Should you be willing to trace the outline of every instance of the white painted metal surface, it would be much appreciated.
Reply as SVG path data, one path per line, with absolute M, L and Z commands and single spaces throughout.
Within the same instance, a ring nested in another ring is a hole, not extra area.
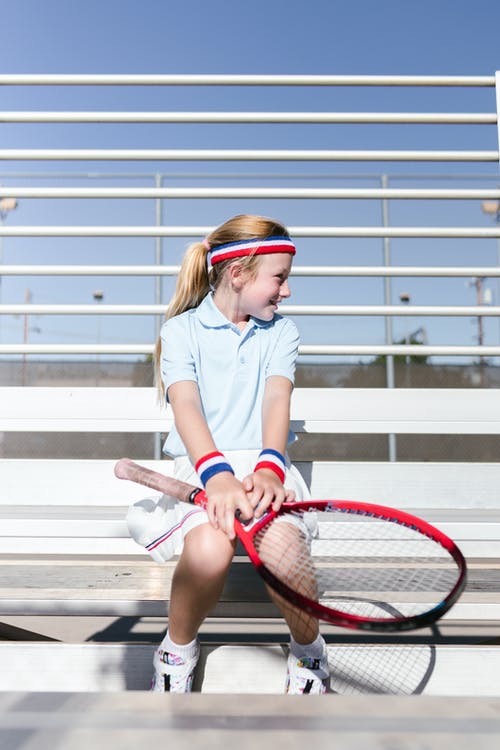
M 95 226 L 50 226 L 46 225 L 36 226 L 14 226 L 0 225 L 0 236 L 11 237 L 34 236 L 48 237 L 52 236 L 57 237 L 75 236 L 86 237 L 187 237 L 200 238 L 212 231 L 213 227 L 181 226 L 132 226 L 128 225 L 110 226 L 101 225 Z M 391 237 L 484 238 L 497 238 L 500 234 L 500 227 L 412 227 L 354 226 L 292 227 L 288 229 L 293 237 L 329 238 L 341 237 L 372 237 L 376 238 Z
M 34 74 L 2 73 L 0 77 L 0 85 L 42 85 L 46 86 L 63 85 L 113 85 L 132 85 L 189 86 L 193 85 L 210 86 L 413 86 L 452 87 L 495 87 L 495 75 L 476 76 L 468 75 L 338 75 L 236 74 L 58 74 Z
M 478 434 L 500 434 L 500 389 L 361 389 L 299 388 L 294 390 L 292 398 L 291 418 L 294 428 L 301 431 L 325 433 Z M 0 399 L 3 404 L 0 416 L 0 431 L 87 431 L 142 432 L 167 431 L 172 421 L 171 407 L 160 407 L 154 388 L 122 388 L 78 387 L 74 388 L 0 387 Z
M 460 277 L 470 278 L 475 276 L 494 277 L 500 276 L 500 268 L 493 266 L 473 266 L 463 267 L 443 266 L 439 267 L 399 266 L 384 267 L 378 266 L 307 266 L 293 265 L 290 276 L 347 277 L 347 276 L 372 277 L 445 277 L 449 278 Z M 180 265 L 127 265 L 64 265 L 60 264 L 38 265 L 27 264 L 23 265 L 2 265 L 2 276 L 26 275 L 41 276 L 85 276 L 89 275 L 108 276 L 176 276 L 180 270 Z M 500 236 L 500 228 L 493 231 Z
M 113 198 L 120 199 L 184 199 L 188 198 L 199 199 L 231 199 L 244 198 L 283 199 L 296 200 L 300 199 L 317 200 L 349 199 L 368 200 L 396 199 L 403 200 L 494 200 L 500 198 L 500 189 L 482 188 L 473 189 L 403 188 L 299 188 L 282 187 L 272 188 L 261 187 L 257 188 L 245 187 L 195 187 L 183 188 L 179 187 L 149 188 L 143 187 L 125 188 L 117 187 L 107 188 L 91 187 L 23 187 L 9 186 L 9 196 L 16 198 L 65 199 L 88 199 L 92 198 L 105 199 Z
M 128 111 L 37 111 L 0 111 L 0 122 L 11 123 L 218 123 L 239 124 L 243 123 L 320 124 L 330 123 L 359 124 L 407 124 L 488 125 L 497 123 L 497 113 L 459 112 L 436 113 L 432 112 L 290 112 L 278 111 L 274 112 L 194 111 L 138 111 L 134 112 Z
M 344 161 L 348 162 L 369 161 L 397 162 L 401 161 L 422 162 L 494 162 L 498 160 L 498 151 L 475 150 L 351 150 L 277 149 L 28 149 L 0 149 L 0 160 L 27 161 L 67 161 L 150 161 L 256 161 Z
M 432 696 L 457 696 L 500 697 L 500 650 L 490 647 L 398 645 L 367 646 L 330 645 L 328 650 L 332 673 L 332 689 L 341 695 L 380 694 L 422 694 Z M 0 644 L 2 667 L 0 675 L 0 691 L 87 692 L 117 692 L 149 689 L 153 647 L 148 645 L 48 644 Z M 283 694 L 286 674 L 286 650 L 280 646 L 227 645 L 215 647 L 204 647 L 195 689 L 210 694 Z
M 410 508 L 469 510 L 500 509 L 500 467 L 497 463 L 391 462 L 314 461 L 296 463 L 311 488 L 312 496 L 317 499 L 339 498 L 368 501 L 403 508 Z M 94 507 L 121 508 L 146 496 L 155 496 L 155 492 L 130 483 L 118 482 L 113 475 L 114 460 L 68 459 L 3 459 L 0 463 L 0 506 L 39 506 L 53 509 L 59 506 L 90 509 Z M 169 475 L 173 470 L 172 461 L 142 461 L 145 465 Z M 36 489 L 28 488 L 22 478 L 30 477 L 30 483 L 36 483 Z

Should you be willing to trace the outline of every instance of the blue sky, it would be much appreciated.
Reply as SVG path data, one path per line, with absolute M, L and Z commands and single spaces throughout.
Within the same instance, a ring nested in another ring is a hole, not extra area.
M 282 0 L 253 0 L 252 4 L 223 0 L 160 1 L 102 0 L 19 0 L 4 4 L 0 13 L 0 73 L 231 73 L 492 75 L 500 66 L 500 3 L 496 0 L 422 0 L 418 3 L 389 0 L 348 2 L 313 0 L 303 4 Z M 173 126 L 27 125 L 1 124 L 0 148 L 100 147 L 149 148 L 242 147 L 281 148 L 446 148 L 497 149 L 495 128 L 352 126 Z M 1 109 L 182 110 L 284 110 L 495 111 L 494 90 L 424 89 L 148 88 L 5 87 L 0 90 Z M 265 185 L 305 186 L 378 185 L 380 170 L 391 172 L 393 186 L 423 184 L 402 176 L 444 171 L 437 165 L 323 164 L 116 164 L 106 163 L 78 164 L 5 162 L 0 167 L 0 183 L 57 185 L 47 172 L 67 172 L 66 185 L 151 185 L 154 172 L 166 174 L 165 185 Z M 241 210 L 277 215 L 288 224 L 381 224 L 381 207 L 374 201 L 363 202 L 257 201 L 174 202 L 164 206 L 165 223 L 214 224 Z M 3 263 L 153 263 L 154 242 L 143 240 L 35 240 L 6 238 L 3 243 Z M 106 303 L 153 302 L 153 281 L 88 278 L 59 280 L 5 277 L 2 286 L 3 302 L 21 302 L 28 285 L 36 302 L 91 302 L 93 289 L 104 288 Z M 25 200 L 8 219 L 9 224 L 153 224 L 154 205 L 145 201 L 68 202 Z M 440 241 L 396 240 L 391 244 L 394 264 L 426 263 L 442 265 L 497 264 L 496 241 Z M 488 220 L 474 202 L 436 206 L 435 202 L 391 202 L 390 221 L 394 224 L 488 225 Z M 292 302 L 381 303 L 381 282 L 376 280 L 296 281 Z M 304 343 L 383 342 L 383 321 L 362 319 L 320 320 L 300 318 Z M 380 264 L 381 240 L 303 241 L 297 263 Z M 410 290 L 414 304 L 473 304 L 475 292 L 461 280 L 394 281 L 393 295 Z M 42 332 L 30 335 L 35 342 L 90 342 L 96 338 L 96 318 L 44 318 L 33 322 Z M 103 318 L 99 334 L 104 342 L 150 342 L 154 331 L 151 319 Z M 430 343 L 473 343 L 475 331 L 469 320 L 426 320 Z M 468 175 L 462 186 L 496 186 L 497 164 L 448 166 L 447 174 Z M 2 322 L 3 341 L 19 341 L 23 321 L 8 318 Z M 165 263 L 177 263 L 186 243 L 164 241 Z M 487 321 L 485 343 L 499 344 L 498 322 Z M 89 181 L 75 175 L 85 169 L 120 176 Z M 405 335 L 407 322 L 395 320 L 395 338 Z M 455 185 L 449 180 L 432 181 L 435 186 Z M 164 294 L 167 301 L 171 285 L 166 281 Z M 473 177 L 476 173 L 486 176 L 481 184 Z M 42 172 L 38 179 L 20 174 Z
M 0 59 L 3 72 L 150 72 L 321 73 L 486 74 L 498 64 L 498 25 L 500 10 L 497 0 L 422 0 L 416 3 L 403 0 L 360 0 L 352 3 L 336 0 L 310 0 L 306 3 L 286 0 L 255 0 L 251 3 L 221 0 L 144 0 L 140 3 L 133 0 L 18 0 L 3 4 L 0 37 Z

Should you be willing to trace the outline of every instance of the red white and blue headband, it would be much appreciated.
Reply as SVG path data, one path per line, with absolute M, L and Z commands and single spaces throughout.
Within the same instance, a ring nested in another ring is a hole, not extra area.
M 218 263 L 231 259 L 253 255 L 284 253 L 295 255 L 296 251 L 295 246 L 291 239 L 287 236 L 275 236 L 265 239 L 254 238 L 247 240 L 243 240 L 220 245 L 212 249 L 206 238 L 203 243 L 207 249 L 207 260 L 208 270 Z

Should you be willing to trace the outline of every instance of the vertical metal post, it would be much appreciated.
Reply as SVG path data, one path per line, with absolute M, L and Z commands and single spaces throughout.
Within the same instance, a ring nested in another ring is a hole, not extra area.
M 483 201 L 481 205 L 483 213 L 492 216 L 493 220 L 500 229 L 500 201 Z M 500 237 L 496 237 L 497 245 L 497 266 L 500 270 Z M 500 304 L 500 275 L 497 278 L 497 283 L 496 296 L 497 304 Z M 500 337 L 500 317 L 499 319 L 499 339 Z
M 100 385 L 100 376 L 101 360 L 100 353 L 96 353 L 96 374 L 95 385 L 98 386 Z M 101 327 L 102 323 L 100 314 L 97 314 L 96 325 L 96 335 L 97 345 L 100 346 L 101 342 Z M 93 297 L 98 306 L 101 304 L 104 298 L 104 291 L 98 289 L 93 292 Z
M 0 233 L 0 305 L 2 304 L 3 292 L 3 287 L 2 289 L 3 281 L 2 275 L 3 257 L 3 234 Z M 0 311 L 0 343 L 3 343 L 3 316 Z M 0 209 L 0 229 L 4 223 L 4 219 L 2 211 Z
M 497 265 L 500 270 L 500 237 L 497 237 Z M 497 279 L 497 300 L 496 304 L 500 306 L 500 275 Z M 500 229 L 500 203 L 498 203 L 499 209 L 496 216 L 496 224 Z M 499 328 L 499 342 L 500 340 L 500 316 L 498 320 Z
M 0 193 L 0 227 L 3 226 L 4 222 L 8 215 L 8 213 L 16 209 L 18 205 L 18 203 L 16 199 L 4 196 L 3 198 Z M 0 304 L 2 304 L 2 271 L 1 267 L 3 264 L 3 234 L 0 233 Z M 0 342 L 2 339 L 3 317 L 0 313 Z
M 500 201 L 496 203 L 496 204 L 495 223 L 500 230 Z M 498 278 L 497 276 L 496 303 L 498 305 L 500 305 L 500 275 Z M 500 270 L 500 237 L 497 237 L 496 241 L 497 243 L 497 266 Z M 499 342 L 500 340 L 500 316 L 498 320 L 499 326 Z
M 28 313 L 24 313 L 23 330 L 23 343 L 26 348 L 29 338 L 29 317 Z M 22 385 L 26 387 L 27 356 L 25 351 L 24 352 L 22 358 Z M 26 305 L 32 302 L 32 294 L 30 290 L 26 288 L 25 292 L 24 301 Z
M 495 78 L 496 109 L 497 111 L 497 142 L 500 154 L 500 71 L 496 71 Z M 497 201 L 495 217 L 496 224 L 500 227 L 500 202 Z M 498 265 L 500 269 L 500 236 L 497 240 L 497 255 Z M 497 304 L 500 304 L 500 276 L 497 281 L 497 292 L 498 296 L 497 300 Z
M 155 223 L 156 227 L 161 227 L 163 223 L 163 216 L 162 199 L 158 197 L 155 201 Z M 155 263 L 157 266 L 161 266 L 163 261 L 162 254 L 162 237 L 156 235 L 155 242 Z M 162 277 L 158 274 L 155 278 L 155 304 L 161 304 L 162 298 Z M 156 337 L 159 336 L 162 321 L 161 316 L 156 316 L 155 323 L 155 333 Z M 155 179 L 155 185 L 157 189 L 161 189 L 162 185 L 162 174 L 156 174 Z
M 155 201 L 155 223 L 156 227 L 161 227 L 163 223 L 163 212 L 162 199 L 158 197 Z M 162 264 L 162 236 L 156 236 L 155 241 L 155 263 L 159 268 Z M 160 305 L 162 301 L 162 276 L 158 274 L 155 278 L 155 304 Z M 162 456 L 161 433 L 155 433 L 154 438 L 154 456 L 155 460 L 160 460 Z M 162 323 L 162 318 L 158 315 L 155 319 L 155 341 L 159 336 Z M 155 185 L 158 189 L 162 187 L 162 175 L 157 173 L 155 176 Z
M 386 357 L 386 388 L 395 388 L 394 361 L 393 354 Z M 383 244 L 383 260 L 385 268 L 391 266 L 391 253 L 390 238 L 384 235 Z M 389 461 L 394 462 L 397 458 L 397 454 L 396 437 L 394 433 L 388 434 L 388 449 Z M 384 280 L 384 305 L 391 305 L 392 299 L 392 288 L 391 277 L 385 275 Z M 385 340 L 387 345 L 392 345 L 393 341 L 393 329 L 391 316 L 385 316 Z M 382 219 L 384 228 L 389 227 L 389 208 L 387 198 L 382 198 Z M 382 189 L 388 189 L 388 175 L 384 174 L 380 176 Z

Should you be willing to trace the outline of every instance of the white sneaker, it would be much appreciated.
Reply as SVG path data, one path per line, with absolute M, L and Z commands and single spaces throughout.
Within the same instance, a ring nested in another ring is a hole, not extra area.
M 290 652 L 288 657 L 287 668 L 286 693 L 295 695 L 300 694 L 324 694 L 327 692 L 328 682 L 330 676 L 326 646 L 321 658 L 304 657 L 298 658 Z
M 199 644 L 198 643 L 196 653 L 192 658 L 184 659 L 174 653 L 166 651 L 161 647 L 156 650 L 154 655 L 153 662 L 154 672 L 151 685 L 151 691 L 159 692 L 187 693 L 191 692 L 194 675 L 200 652 Z

